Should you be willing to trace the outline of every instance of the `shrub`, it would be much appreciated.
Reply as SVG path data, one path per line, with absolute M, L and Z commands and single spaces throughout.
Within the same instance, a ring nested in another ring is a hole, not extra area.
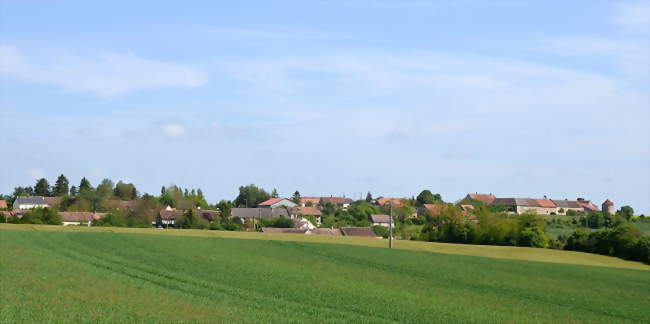
M 91 223 L 92 226 L 113 227 L 126 227 L 127 225 L 127 218 L 120 214 L 113 214 L 111 213 Z

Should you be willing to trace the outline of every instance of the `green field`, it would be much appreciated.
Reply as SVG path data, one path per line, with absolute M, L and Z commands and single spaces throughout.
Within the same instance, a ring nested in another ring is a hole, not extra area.
M 254 239 L 113 233 L 82 230 L 40 231 L 8 230 L 6 226 L 0 231 L 1 287 L 0 319 L 4 322 L 343 322 L 381 323 L 386 322 L 579 322 L 643 322 L 650 318 L 650 272 L 642 270 L 511 260 L 404 250 L 391 250 L 366 246 Z

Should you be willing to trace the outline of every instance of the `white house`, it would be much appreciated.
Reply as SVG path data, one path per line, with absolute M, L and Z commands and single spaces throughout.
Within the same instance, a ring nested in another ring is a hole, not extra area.
M 24 210 L 38 208 L 49 207 L 49 205 L 45 199 L 45 198 L 41 196 L 35 197 L 17 197 L 13 204 L 13 210 Z
M 394 226 L 394 221 L 393 219 L 392 223 L 389 215 L 379 214 L 372 214 L 371 217 L 372 222 L 374 226 L 383 226 L 388 227 L 392 224 L 393 228 Z

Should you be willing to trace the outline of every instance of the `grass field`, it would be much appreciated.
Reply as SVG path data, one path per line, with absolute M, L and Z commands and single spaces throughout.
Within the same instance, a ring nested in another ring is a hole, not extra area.
M 394 322 L 475 322 L 549 323 L 564 322 L 587 323 L 643 322 L 650 318 L 650 273 L 639 270 L 499 259 L 418 251 L 380 249 L 366 246 L 283 241 L 249 240 L 205 236 L 147 235 L 75 230 L 49 231 L 8 230 L 6 226 L 0 232 L 0 299 L 0 319 L 5 322 L 337 322 L 373 323 Z
M 395 241 L 395 248 L 399 249 L 450 254 L 455 254 L 506 259 L 585 265 L 650 270 L 650 266 L 639 263 L 601 255 L 580 252 L 533 248 L 502 246 L 456 244 L 424 242 L 415 241 Z M 199 230 L 172 230 L 141 228 L 115 228 L 75 226 L 30 225 L 0 224 L 0 230 L 4 229 L 34 231 L 81 232 L 102 232 L 161 235 L 170 236 L 181 236 L 231 238 L 263 240 L 275 240 L 320 243 L 329 243 L 375 247 L 387 247 L 387 240 L 378 239 L 343 237 L 337 237 L 314 235 L 278 234 L 239 232 Z

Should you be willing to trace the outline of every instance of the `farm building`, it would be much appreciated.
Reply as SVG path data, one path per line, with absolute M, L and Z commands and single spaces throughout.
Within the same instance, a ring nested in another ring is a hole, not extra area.
M 75 225 L 77 226 L 82 224 L 87 226 L 91 226 L 92 222 L 99 219 L 106 217 L 107 213 L 83 212 L 59 212 L 63 226 Z
M 320 210 L 316 207 L 291 207 L 293 208 L 289 208 L 290 217 L 295 218 L 305 216 L 312 216 L 316 218 L 317 220 L 317 225 L 320 225 L 322 222 L 322 214 Z
M 295 207 L 298 205 L 292 201 L 285 198 L 272 198 L 260 203 L 259 203 L 257 207 L 260 208 L 270 208 L 289 207 Z
M 16 198 L 13 204 L 13 210 L 25 210 L 37 208 L 42 208 L 51 206 L 46 202 L 45 197 L 39 196 L 32 197 L 20 197 Z
M 235 218 L 236 217 L 241 219 L 242 221 L 246 219 L 253 219 L 285 217 L 291 217 L 287 208 L 231 208 L 231 217 Z
M 389 227 L 390 225 L 394 226 L 394 221 L 391 222 L 390 216 L 389 215 L 381 214 L 374 214 L 370 215 L 373 226 L 380 226 Z

